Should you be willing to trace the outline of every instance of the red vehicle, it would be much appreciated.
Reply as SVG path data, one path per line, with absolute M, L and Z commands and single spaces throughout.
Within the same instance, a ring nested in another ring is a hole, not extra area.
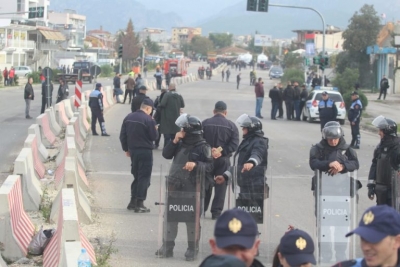
M 187 67 L 186 60 L 184 59 L 179 59 L 176 58 L 172 59 L 166 59 L 164 62 L 164 74 L 170 73 L 171 75 L 171 77 L 177 77 L 186 76 L 187 74 Z

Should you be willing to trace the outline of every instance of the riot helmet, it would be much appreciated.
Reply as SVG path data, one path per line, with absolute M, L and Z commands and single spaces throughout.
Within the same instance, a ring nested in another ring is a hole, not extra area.
M 256 132 L 261 133 L 262 131 L 262 124 L 260 120 L 256 117 L 250 116 L 246 114 L 242 114 L 236 121 L 239 125 L 240 127 L 247 128 L 249 133 L 254 133 Z
M 344 133 L 339 123 L 335 121 L 330 121 L 324 125 L 324 127 L 322 130 L 322 138 L 326 140 L 329 139 L 338 139 L 344 136 Z
M 391 119 L 387 118 L 383 117 L 385 116 L 380 115 L 372 121 L 372 125 L 376 127 L 380 130 L 386 135 L 395 136 L 397 136 L 397 126 L 396 122 Z
M 192 116 L 188 114 L 184 113 L 185 114 L 181 114 L 177 119 L 175 123 L 176 125 L 184 130 L 184 132 L 191 134 L 196 134 L 200 135 L 203 133 L 202 128 L 202 124 L 199 118 Z

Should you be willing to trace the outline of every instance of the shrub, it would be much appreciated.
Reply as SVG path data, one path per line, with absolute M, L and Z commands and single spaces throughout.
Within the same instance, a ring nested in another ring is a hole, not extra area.
M 103 77 L 111 77 L 113 74 L 113 68 L 109 65 L 102 65 L 101 68 L 101 72 L 100 76 Z
M 355 84 L 359 79 L 359 70 L 357 69 L 346 68 L 343 72 L 344 73 L 337 73 L 337 75 L 333 81 L 332 82 L 333 86 L 338 87 L 342 95 L 353 90 Z
M 290 81 L 295 82 L 299 82 L 297 83 L 302 84 L 305 82 L 304 77 L 304 72 L 298 69 L 290 68 L 289 69 L 285 69 L 284 74 L 281 79 L 282 84 L 283 83 L 286 83 Z
M 54 82 L 58 82 L 58 74 L 62 73 L 62 70 L 54 68 L 52 70 L 53 75 L 52 76 L 52 81 Z
M 346 106 L 346 110 L 349 110 L 350 107 L 352 102 L 351 97 L 351 91 L 349 91 L 344 94 L 343 93 L 343 98 Z M 364 93 L 359 90 L 358 89 L 359 97 L 360 101 L 361 101 L 363 107 L 363 111 L 365 111 L 367 106 L 368 106 L 368 100 Z
M 33 83 L 41 83 L 40 78 L 40 73 L 41 72 L 36 71 L 32 72 L 31 74 L 29 74 L 27 78 L 30 79 L 28 78 L 33 78 Z

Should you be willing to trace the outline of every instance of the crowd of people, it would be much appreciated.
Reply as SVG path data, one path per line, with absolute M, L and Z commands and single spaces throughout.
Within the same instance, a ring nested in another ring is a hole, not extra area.
M 15 68 L 13 66 L 8 70 L 6 66 L 4 70 L 3 69 L 3 74 L 4 86 L 11 86 L 15 85 Z

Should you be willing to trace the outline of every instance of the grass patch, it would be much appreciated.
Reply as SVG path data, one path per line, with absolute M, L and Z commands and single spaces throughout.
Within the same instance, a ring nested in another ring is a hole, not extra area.
M 41 212 L 43 217 L 48 224 L 50 222 L 50 218 L 52 206 L 52 202 L 53 202 L 48 193 L 48 187 L 46 186 L 43 191 L 43 193 L 41 203 L 39 209 Z
M 114 254 L 118 252 L 118 251 L 119 250 L 114 247 L 114 243 L 117 241 L 114 231 L 111 235 L 110 239 L 107 241 L 102 241 L 102 240 L 98 238 L 96 239 L 97 243 L 95 247 L 95 251 L 97 264 L 98 267 L 112 267 L 108 262 L 112 254 Z

